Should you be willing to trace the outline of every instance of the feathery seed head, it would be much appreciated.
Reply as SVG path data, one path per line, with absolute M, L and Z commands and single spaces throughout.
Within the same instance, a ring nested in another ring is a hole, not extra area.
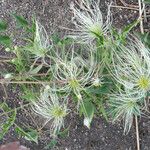
M 110 113 L 113 115 L 114 119 L 113 121 L 120 119 L 124 121 L 124 133 L 128 133 L 129 132 L 132 125 L 134 116 L 140 116 L 141 114 L 141 106 L 143 105 L 139 105 L 143 102 L 143 98 L 142 95 L 138 94 L 140 95 L 135 94 L 131 94 L 130 91 L 123 91 L 119 90 L 119 93 L 116 93 L 109 95 L 110 99 L 110 103 L 109 103 L 112 110 Z
M 53 115 L 51 116 L 54 116 L 56 118 L 65 117 L 66 116 L 66 112 L 59 106 L 55 106 L 55 108 L 54 106 L 50 113 Z
M 83 0 L 83 4 L 81 8 L 81 6 L 73 5 L 71 8 L 74 14 L 73 20 L 75 21 L 73 22 L 76 28 L 71 34 L 70 32 L 70 37 L 74 38 L 75 39 L 79 42 L 86 43 L 90 43 L 94 40 L 102 36 L 108 35 L 107 34 L 111 24 L 110 17 L 110 8 L 108 8 L 108 13 L 106 22 L 104 24 L 102 13 L 99 7 L 99 1 L 97 2 L 93 1 L 90 3 L 84 0 Z
M 68 51 L 70 52 L 63 55 L 65 57 L 62 57 L 61 52 L 61 51 L 57 54 L 55 55 L 58 57 L 54 58 L 55 64 L 54 69 L 52 70 L 55 80 L 57 80 L 58 90 L 68 93 L 73 92 L 80 101 L 82 99 L 81 92 L 82 91 L 84 91 L 87 86 L 91 86 L 95 74 L 98 69 L 97 68 L 97 62 L 94 62 L 94 55 L 92 51 L 86 51 L 87 53 L 87 55 L 80 54 L 80 55 L 75 52 L 74 53 L 74 48 L 72 48 Z
M 79 88 L 80 86 L 77 80 L 75 79 L 71 79 L 69 82 L 70 87 L 73 89 Z
M 35 113 L 41 116 L 45 119 L 46 119 L 46 123 L 51 122 L 51 125 L 50 130 L 51 136 L 56 136 L 56 132 L 60 130 L 63 125 L 64 127 L 64 119 L 68 113 L 70 111 L 67 108 L 67 99 L 59 99 L 57 95 L 54 91 L 54 89 L 52 92 L 52 89 L 48 88 L 47 89 L 48 85 L 42 92 L 40 97 L 38 101 L 34 101 L 33 104 L 32 108 Z
M 150 79 L 146 77 L 142 76 L 143 77 L 139 78 L 138 83 L 139 88 L 143 89 L 144 90 L 149 90 L 150 86 Z
M 102 82 L 100 78 L 97 78 L 93 80 L 93 86 L 97 87 L 102 85 Z
M 135 42 L 131 41 L 130 42 L 128 45 L 128 47 L 122 46 L 118 47 L 120 48 L 120 51 L 118 52 L 114 52 L 113 63 L 114 69 L 113 67 L 112 73 L 113 71 L 113 76 L 116 80 L 118 82 L 123 85 L 124 85 L 124 87 L 128 89 L 132 89 L 133 92 L 142 93 L 144 96 L 146 93 L 150 88 L 150 55 L 149 51 L 137 38 Z
M 100 27 L 98 23 L 97 23 L 93 24 L 93 25 L 89 27 L 89 33 L 91 34 L 91 38 L 93 35 L 94 39 L 96 37 L 100 37 L 98 36 L 102 35 L 102 32 Z
M 31 49 L 30 51 L 34 54 L 35 54 L 36 57 L 41 58 L 41 57 L 44 58 L 47 52 L 51 46 L 49 38 L 45 29 L 37 20 L 35 24 L 36 26 L 35 35 L 33 44 L 34 48 L 34 50 Z

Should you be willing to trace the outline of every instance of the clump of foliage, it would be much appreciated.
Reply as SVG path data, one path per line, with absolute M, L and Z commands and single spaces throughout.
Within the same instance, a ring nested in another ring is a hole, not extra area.
M 60 38 L 52 35 L 48 35 L 44 27 L 35 19 L 30 23 L 24 18 L 15 14 L 13 15 L 21 28 L 24 29 L 25 35 L 23 39 L 24 43 L 23 45 L 13 45 L 12 38 L 4 34 L 8 24 L 0 20 L 0 43 L 4 45 L 6 51 L 11 52 L 14 57 L 7 62 L 12 65 L 14 69 L 10 72 L 2 73 L 2 84 L 19 84 L 22 91 L 23 92 L 22 99 L 27 100 L 27 106 L 30 106 L 30 110 L 45 120 L 43 127 L 50 121 L 50 136 L 55 138 L 61 134 L 61 128 L 64 128 L 66 116 L 75 111 L 80 115 L 84 116 L 83 124 L 89 128 L 95 114 L 96 115 L 102 114 L 107 121 L 109 117 L 114 121 L 121 119 L 124 123 L 124 132 L 129 133 L 134 117 L 141 116 L 147 107 L 147 98 L 149 94 L 150 86 L 150 48 L 147 41 L 150 40 L 148 35 L 143 35 L 141 39 L 134 35 L 128 34 L 133 27 L 138 24 L 138 20 L 121 30 L 123 32 L 118 32 L 112 25 L 112 19 L 110 9 L 108 6 L 108 14 L 105 22 L 98 3 L 99 2 L 91 2 L 84 1 L 82 9 L 77 5 L 72 5 L 71 10 L 72 8 L 74 14 L 73 19 L 75 24 L 75 29 L 70 29 L 71 32 L 63 38 Z M 2 126 L 2 132 L 0 136 L 1 139 L 4 135 L 13 124 L 16 126 L 16 131 L 27 139 L 36 142 L 38 137 L 38 131 L 32 129 L 24 130 L 15 123 L 15 119 L 18 108 L 11 109 L 7 105 L 5 101 L 0 104 L 0 108 L 3 112 L 1 116 L 6 115 L 7 120 Z M 52 141 L 49 146 L 56 145 L 56 141 Z M 104 109 L 107 105 L 108 110 Z

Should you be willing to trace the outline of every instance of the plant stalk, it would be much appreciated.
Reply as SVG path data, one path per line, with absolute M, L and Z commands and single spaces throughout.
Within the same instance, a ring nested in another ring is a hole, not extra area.
M 144 33 L 143 24 L 142 15 L 143 11 L 141 11 L 145 8 L 142 9 L 141 0 L 138 0 L 139 6 L 139 11 L 140 25 L 140 30 L 143 35 Z
M 137 146 L 137 150 L 140 150 L 140 144 L 139 139 L 140 141 L 139 136 L 139 131 L 138 124 L 138 120 L 137 116 L 135 116 L 135 120 L 136 132 L 136 136 Z

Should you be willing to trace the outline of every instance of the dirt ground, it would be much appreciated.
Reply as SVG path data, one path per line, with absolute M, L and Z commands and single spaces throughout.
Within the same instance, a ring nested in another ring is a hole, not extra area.
M 123 127 L 120 123 L 113 124 L 105 121 L 102 117 L 96 118 L 93 121 L 90 130 L 83 126 L 83 120 L 78 116 L 72 113 L 67 119 L 66 127 L 69 126 L 69 136 L 59 139 L 56 149 L 59 150 L 136 150 L 136 146 L 135 129 L 133 125 L 133 127 L 128 135 L 123 135 Z M 65 26 L 70 27 L 71 25 L 70 21 L 71 13 L 69 9 L 70 4 L 72 0 L 0 0 L 0 19 L 3 19 L 9 22 L 9 32 L 13 31 L 15 23 L 10 14 L 15 12 L 19 15 L 23 15 L 27 19 L 31 20 L 33 14 L 35 14 L 37 19 L 44 25 L 47 30 L 49 34 L 56 32 L 63 36 L 66 31 L 60 28 Z M 28 141 L 20 137 L 20 139 L 14 131 L 14 127 L 13 126 L 0 143 L 2 144 L 19 140 L 21 144 L 26 146 L 32 150 L 44 150 L 44 146 L 48 144 L 50 140 L 49 134 L 48 132 L 44 132 L 39 140 L 38 145 L 34 143 Z M 114 25 L 119 28 L 130 23 L 138 17 L 138 11 L 121 8 L 112 8 L 113 15 Z M 143 117 L 140 118 L 139 127 L 140 136 L 141 150 L 150 150 L 150 122 L 149 118 Z M 19 98 L 19 88 L 13 88 L 10 84 L 7 88 L 8 97 L 7 101 L 11 107 L 18 106 L 21 100 Z M 17 115 L 16 123 L 26 122 L 32 125 L 25 112 L 20 111 Z M 105 15 L 106 13 L 106 5 L 110 2 L 105 0 L 101 0 L 101 8 Z M 126 0 L 125 2 L 131 5 L 137 5 L 136 0 Z M 144 27 L 147 32 L 150 28 L 150 20 L 148 19 L 147 23 L 145 23 Z M 4 52 L 2 47 L 0 47 L 0 56 L 8 56 L 8 54 Z M 4 92 L 2 87 L 0 87 L 0 102 L 4 96 Z M 16 37 L 13 42 L 15 43 L 19 43 L 19 37 Z M 0 64 L 0 69 L 5 69 L 6 66 L 4 64 Z M 121 0 L 116 0 L 118 5 L 122 5 Z M 115 3 L 112 4 L 115 5 Z M 150 9 L 147 10 L 150 11 Z

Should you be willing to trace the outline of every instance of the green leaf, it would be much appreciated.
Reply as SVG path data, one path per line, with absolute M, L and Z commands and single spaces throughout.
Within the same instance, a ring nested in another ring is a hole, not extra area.
M 109 89 L 107 86 L 102 86 L 98 87 L 92 87 L 87 89 L 86 91 L 87 93 L 96 94 L 104 94 L 108 93 Z
M 62 139 L 63 138 L 67 137 L 69 133 L 69 129 L 67 129 L 69 128 L 65 129 L 62 131 L 60 132 L 59 130 L 58 137 L 59 135 Z
M 147 96 L 149 97 L 150 96 L 150 92 L 147 92 Z
M 38 143 L 38 134 L 36 130 L 30 129 L 29 129 L 28 133 L 27 131 L 28 135 L 31 135 L 29 136 L 33 138 L 31 139 L 35 139 L 32 141 L 36 141 L 34 142 Z M 25 135 L 25 139 L 30 141 L 30 138 L 26 136 Z
M 122 31 L 116 31 L 118 30 L 114 28 L 113 27 L 111 31 L 113 36 L 115 39 L 115 41 L 116 45 L 120 45 L 122 42 L 124 44 L 126 42 L 126 38 L 128 34 L 139 22 L 139 20 L 134 21 L 133 23 L 131 23 L 123 28 Z
M 38 144 L 38 135 L 37 131 L 32 129 L 28 129 L 28 131 L 26 132 L 21 128 L 17 126 L 15 129 L 15 130 L 19 135 L 24 137 L 26 140 L 31 141 L 32 141 Z
M 0 128 L 1 128 L 0 139 L 0 141 L 3 137 L 8 131 L 12 125 L 13 125 L 16 118 L 16 109 L 13 110 L 15 111 L 12 111 L 6 122 L 2 124 Z M 6 106 L 6 105 L 5 104 L 5 106 Z
M 59 34 L 55 33 L 55 34 L 51 36 L 51 38 L 54 44 L 60 46 L 68 45 L 72 43 L 73 41 L 74 40 L 68 37 L 66 37 L 62 39 L 60 38 Z
M 99 101 L 100 109 L 99 109 L 103 116 L 106 120 L 107 121 L 108 121 L 108 117 L 104 107 L 103 105 L 103 101 Z
M 144 44 L 150 48 L 150 32 L 148 32 L 143 34 L 139 33 L 135 33 L 141 40 Z
M 149 4 L 150 4 L 150 0 L 144 0 L 144 3 Z
M 58 35 L 58 34 L 55 33 L 55 34 L 51 36 L 52 40 L 54 43 L 54 44 L 58 44 L 61 40 Z
M 29 73 L 29 74 L 33 74 L 33 75 L 38 73 L 41 69 L 43 66 L 43 64 L 40 65 L 35 68 L 30 70 Z M 31 68 L 32 68 L 32 67 L 31 66 Z
M 89 101 L 84 101 L 82 106 L 81 104 L 81 111 L 84 115 L 84 125 L 88 127 L 89 129 L 90 127 L 90 125 L 94 116 L 95 108 L 93 104 L 91 104 L 93 103 Z
M 49 150 L 55 147 L 57 143 L 57 140 L 53 139 L 52 139 L 48 145 L 44 147 L 44 149 L 48 149 Z
M 21 95 L 21 98 L 29 102 L 35 101 L 37 99 L 35 91 L 34 93 L 32 89 L 31 91 L 31 87 L 29 88 L 28 88 L 24 85 L 22 85 L 22 88 L 23 92 L 22 90 L 23 95 Z
M 72 43 L 73 41 L 73 39 L 66 37 L 65 38 L 60 40 L 58 43 L 59 46 L 66 45 L 68 45 Z
M 3 31 L 7 29 L 7 23 L 5 21 L 1 20 L 0 21 L 0 31 Z
M 27 21 L 24 17 L 19 15 L 13 14 L 13 16 L 14 16 L 16 20 L 18 25 L 21 27 L 27 27 L 28 26 L 28 22 Z
M 0 35 L 0 44 L 2 44 L 6 46 L 10 46 L 12 42 L 10 37 L 6 35 Z
M 10 109 L 12 108 L 8 107 L 7 103 L 3 102 L 0 106 L 0 110 L 1 108 L 4 112 L 8 112 L 12 110 Z
M 125 27 L 122 32 L 122 35 L 121 35 L 123 39 L 126 38 L 127 34 L 139 23 L 139 20 L 137 20 L 132 23 L 126 26 Z
M 36 18 L 34 17 L 33 16 L 31 26 L 26 29 L 26 31 L 30 32 L 31 33 L 35 33 L 36 29 L 36 25 L 35 21 L 36 23 Z

